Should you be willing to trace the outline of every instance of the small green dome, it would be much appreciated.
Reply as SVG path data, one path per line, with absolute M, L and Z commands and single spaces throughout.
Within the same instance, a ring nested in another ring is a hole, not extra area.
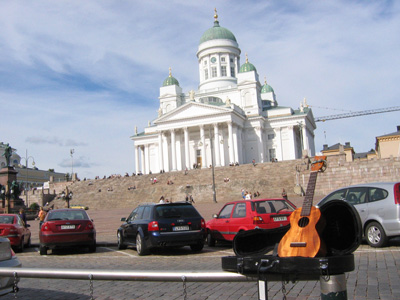
M 240 68 L 239 73 L 241 73 L 253 71 L 257 71 L 254 65 L 248 62 L 247 53 L 246 55 L 246 60 L 245 64 L 243 64 Z
M 265 83 L 262 88 L 261 91 L 261 93 L 265 93 L 274 92 L 273 88 L 269 85 L 266 83 Z
M 177 79 L 172 76 L 171 71 L 171 67 L 169 70 L 169 76 L 163 81 L 163 85 L 162 85 L 163 87 L 168 86 L 175 85 L 179 86 L 179 83 Z
M 219 39 L 226 39 L 231 40 L 237 42 L 237 41 L 233 33 L 229 30 L 219 25 L 219 21 L 216 20 L 213 27 L 207 30 L 202 36 L 199 44 L 203 43 L 210 40 Z

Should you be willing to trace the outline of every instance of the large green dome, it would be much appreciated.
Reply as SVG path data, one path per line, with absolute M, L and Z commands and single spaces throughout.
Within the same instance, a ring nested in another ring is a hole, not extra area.
M 214 21 L 214 26 L 206 31 L 202 36 L 200 40 L 200 44 L 210 40 L 219 39 L 226 39 L 231 40 L 237 42 L 236 38 L 235 37 L 232 32 L 225 28 L 220 26 L 218 21 Z
M 266 81 L 265 80 L 265 84 L 262 86 L 261 93 L 265 93 L 274 92 L 273 88 L 269 85 L 268 85 Z
M 163 81 L 163 85 L 162 85 L 163 87 L 168 86 L 175 85 L 179 86 L 179 83 L 177 79 L 172 76 L 171 71 L 171 67 L 169 71 L 169 76 Z

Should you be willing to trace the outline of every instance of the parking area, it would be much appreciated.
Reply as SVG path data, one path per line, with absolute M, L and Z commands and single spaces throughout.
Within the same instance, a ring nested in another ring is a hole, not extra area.
M 118 250 L 116 246 L 116 230 L 120 223 L 120 218 L 130 213 L 125 210 L 117 211 L 88 211 L 95 222 L 98 236 L 98 247 L 96 253 L 88 253 L 87 250 L 74 249 L 52 252 L 45 256 L 40 256 L 38 250 L 38 221 L 31 221 L 33 247 L 17 254 L 24 267 L 29 268 L 72 269 L 97 270 L 164 271 L 189 271 L 194 272 L 221 271 L 221 257 L 235 255 L 230 245 L 226 244 L 211 248 L 206 246 L 200 253 L 194 253 L 187 247 L 170 249 L 154 250 L 150 255 L 139 257 L 133 247 L 125 250 Z M 256 282 L 223 283 L 187 283 L 184 291 L 184 283 L 170 282 L 103 281 L 93 281 L 93 293 L 94 299 L 184 299 L 185 291 L 188 299 L 258 299 L 258 291 Z M 347 274 L 347 290 L 349 299 L 400 299 L 400 269 L 398 265 L 400 258 L 400 241 L 394 240 L 389 247 L 376 249 L 363 244 L 355 253 L 356 270 Z M 21 278 L 17 299 L 66 299 L 90 299 L 90 280 L 70 280 Z M 320 282 L 309 281 L 305 282 L 286 283 L 285 287 L 287 292 L 287 299 L 320 299 Z M 268 299 L 283 299 L 282 282 L 268 282 Z M 13 293 L 3 297 L 3 299 L 14 299 Z

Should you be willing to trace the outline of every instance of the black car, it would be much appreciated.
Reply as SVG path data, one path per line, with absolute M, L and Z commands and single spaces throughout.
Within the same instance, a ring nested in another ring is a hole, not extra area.
M 205 221 L 192 204 L 183 202 L 177 202 L 175 203 L 157 204 L 153 203 L 140 205 L 132 211 L 128 218 L 122 218 L 123 223 L 119 228 L 117 233 L 118 245 L 118 249 L 124 249 L 128 246 L 135 246 L 139 256 L 148 254 L 150 248 L 161 247 L 190 246 L 193 251 L 200 251 L 203 249 L 205 236 Z

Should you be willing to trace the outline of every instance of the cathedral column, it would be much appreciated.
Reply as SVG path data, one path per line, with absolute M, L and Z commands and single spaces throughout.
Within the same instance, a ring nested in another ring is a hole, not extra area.
M 259 151 L 259 158 L 261 163 L 265 162 L 264 161 L 264 151 L 263 134 L 263 130 L 261 126 L 259 127 L 257 127 L 257 134 L 259 138 L 259 143 L 258 147 Z
M 186 126 L 184 129 L 184 136 L 185 150 L 184 148 L 185 154 L 185 169 L 188 168 L 188 169 L 190 168 L 190 164 L 189 147 L 189 136 L 188 129 Z
M 135 146 L 135 170 L 136 168 L 135 172 L 136 174 L 138 173 L 140 168 L 139 163 L 139 146 Z
M 220 144 L 219 131 L 218 124 L 216 123 L 213 124 L 214 128 L 214 139 L 215 163 L 217 167 L 221 166 L 220 151 Z
M 301 128 L 302 132 L 303 145 L 303 149 L 301 150 L 307 150 L 307 154 L 310 155 L 310 151 L 307 135 L 307 130 L 305 124 L 302 124 Z M 303 154 L 304 153 L 300 154 L 303 155 Z
M 229 163 L 235 162 L 234 152 L 233 139 L 233 126 L 232 122 L 228 122 L 228 132 L 229 136 L 228 136 L 229 154 Z
M 164 162 L 162 170 L 168 172 L 170 171 L 169 151 L 168 141 L 167 137 L 164 132 L 162 135 L 163 143 L 163 148 L 164 146 L 163 153 L 164 157 L 163 158 L 163 162 Z
M 233 138 L 234 154 L 235 160 L 232 162 L 235 163 L 239 161 L 238 148 L 238 126 L 235 126 L 233 132 Z
M 200 127 L 200 137 L 202 145 L 201 146 L 202 164 L 202 168 L 207 168 L 206 150 L 205 140 L 204 127 L 202 124 Z
M 172 165 L 172 171 L 176 171 L 177 170 L 176 165 L 176 146 L 175 131 L 173 128 L 171 131 L 170 129 L 171 137 L 171 147 Z
M 242 164 L 244 160 L 243 159 L 243 143 L 242 138 L 243 128 L 238 127 L 238 159 L 238 163 L 241 164 Z
M 145 174 L 145 159 L 144 150 L 144 146 L 140 146 L 141 158 L 141 170 L 142 174 Z
M 145 170 L 144 174 L 149 174 L 151 170 L 150 169 L 150 161 L 149 157 L 150 159 L 149 150 L 149 144 L 146 144 L 145 147 L 144 151 L 145 153 Z
M 162 170 L 164 169 L 163 152 L 162 134 L 162 133 L 163 132 L 159 131 L 158 136 L 158 149 L 159 165 L 160 170 Z

